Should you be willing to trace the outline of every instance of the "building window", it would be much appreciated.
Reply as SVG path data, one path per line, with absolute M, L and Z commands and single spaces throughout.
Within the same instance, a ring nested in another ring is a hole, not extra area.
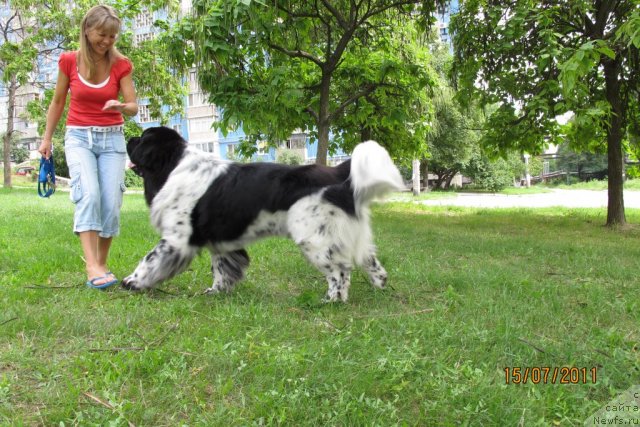
M 306 145 L 306 134 L 293 134 L 286 142 L 286 148 L 291 149 L 304 149 Z
M 189 94 L 188 106 L 199 106 L 208 105 L 206 97 L 203 92 L 195 92 L 197 93 L 193 93 Z
M 257 144 L 257 154 L 259 155 L 263 155 L 267 154 L 268 149 L 268 145 L 266 141 L 258 141 Z
M 147 11 L 145 11 L 138 14 L 135 18 L 135 23 L 136 27 L 148 27 L 152 26 L 154 21 L 153 18 L 152 14 Z
M 190 132 L 196 133 L 200 133 L 211 132 L 212 130 L 213 118 L 201 118 L 199 119 L 193 119 L 189 120 L 189 128 Z
M 146 123 L 151 122 L 151 119 L 148 105 L 139 105 L 138 114 L 140 124 L 141 123 Z
M 141 33 L 135 34 L 134 39 L 134 45 L 138 46 L 139 45 L 144 42 L 150 40 L 152 40 L 155 36 L 154 34 L 150 32 L 145 32 L 147 33 Z

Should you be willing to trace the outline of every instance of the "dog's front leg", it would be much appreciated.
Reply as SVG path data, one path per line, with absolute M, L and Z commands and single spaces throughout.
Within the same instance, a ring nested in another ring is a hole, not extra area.
M 233 290 L 236 283 L 240 281 L 244 277 L 244 273 L 250 262 L 248 254 L 244 249 L 221 254 L 211 252 L 213 283 L 211 287 L 205 290 L 205 293 L 219 293 L 223 292 L 227 293 Z
M 157 245 L 147 254 L 139 264 L 133 273 L 127 277 L 122 282 L 122 286 L 127 289 L 136 290 L 140 290 L 154 287 L 161 282 L 174 276 L 184 270 L 190 263 L 197 252 L 197 248 L 186 245 L 181 246 L 169 243 L 166 239 L 161 239 Z

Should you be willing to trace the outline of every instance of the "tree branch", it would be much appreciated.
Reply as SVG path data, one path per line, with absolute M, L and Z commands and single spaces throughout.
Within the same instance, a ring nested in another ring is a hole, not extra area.
M 322 3 L 325 7 L 336 19 L 338 23 L 345 31 L 348 30 L 349 26 L 347 21 L 345 20 L 343 15 L 332 5 L 330 1 L 326 0 L 321 0 Z
M 398 1 L 387 4 L 379 8 L 375 8 L 370 10 L 362 16 L 360 20 L 357 24 L 359 25 L 373 16 L 381 13 L 387 10 L 403 6 L 410 5 L 415 3 L 415 1 L 409 0 L 401 0 L 403 1 Z
M 609 19 L 609 15 L 614 11 L 618 4 L 619 0 L 596 0 L 596 21 L 594 24 L 594 34 L 595 38 L 602 39 Z
M 280 4 L 276 4 L 276 8 L 281 11 L 285 12 L 285 13 L 293 18 L 316 18 L 322 20 L 322 17 L 318 14 L 320 13 L 313 14 L 308 12 L 300 13 L 294 12 L 290 9 L 287 8 Z M 318 12 L 317 9 L 316 12 Z
M 5 42 L 8 42 L 9 40 L 8 36 L 10 33 L 17 32 L 17 29 L 15 29 L 11 26 L 11 22 L 19 15 L 16 11 L 12 16 L 7 19 L 6 23 L 3 27 L 0 21 L 0 31 L 3 34 Z
M 306 112 L 310 115 L 312 116 L 312 117 L 316 122 L 316 124 L 319 120 L 319 116 L 317 112 L 310 107 L 307 107 L 303 110 Z
M 351 96 L 342 102 L 329 116 L 329 120 L 333 120 L 344 112 L 345 108 L 351 104 L 358 99 L 366 96 L 373 92 L 378 87 L 382 86 L 382 84 L 371 84 L 365 86 L 359 91 L 355 93 Z
M 300 50 L 290 50 L 283 47 L 270 42 L 267 42 L 269 47 L 286 55 L 293 58 L 303 58 L 311 61 L 317 65 L 321 68 L 325 65 L 321 59 L 317 58 L 311 54 L 307 52 Z

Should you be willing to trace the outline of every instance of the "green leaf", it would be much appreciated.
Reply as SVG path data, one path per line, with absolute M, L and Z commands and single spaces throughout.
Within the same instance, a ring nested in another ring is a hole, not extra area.
M 610 59 L 614 59 L 616 58 L 616 54 L 613 50 L 606 46 L 602 46 L 597 49 L 600 53 L 605 55 L 609 57 Z

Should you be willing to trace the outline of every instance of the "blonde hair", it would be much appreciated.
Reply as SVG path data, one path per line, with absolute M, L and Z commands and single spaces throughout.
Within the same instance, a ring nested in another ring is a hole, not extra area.
M 91 55 L 92 49 L 87 38 L 87 31 L 95 29 L 101 29 L 110 32 L 119 33 L 121 25 L 121 21 L 116 12 L 111 6 L 105 5 L 98 5 L 91 8 L 85 15 L 81 23 L 79 50 L 79 57 L 88 73 L 88 78 L 92 78 L 96 68 Z M 112 65 L 116 59 L 125 57 L 113 45 L 107 53 L 107 62 Z

